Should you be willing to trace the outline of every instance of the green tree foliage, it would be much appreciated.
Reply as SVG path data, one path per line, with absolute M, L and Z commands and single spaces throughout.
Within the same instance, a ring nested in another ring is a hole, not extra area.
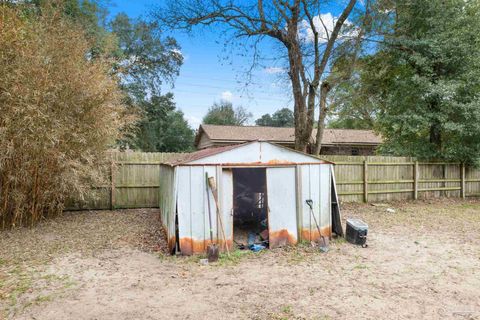
M 232 125 L 241 126 L 246 124 L 252 116 L 252 114 L 242 107 L 234 108 L 231 102 L 226 101 L 222 101 L 219 103 L 215 102 L 209 109 L 207 113 L 204 117 L 202 122 L 205 124 L 226 125 Z
M 174 38 L 168 37 L 163 37 L 157 23 L 151 23 L 140 19 L 134 20 L 122 13 L 117 15 L 110 24 L 111 31 L 117 36 L 120 52 L 117 57 L 120 62 L 117 66 L 117 70 L 121 76 L 121 87 L 127 94 L 126 104 L 139 109 L 142 118 L 139 122 L 135 135 L 122 142 L 135 149 L 152 152 L 165 152 L 188 151 L 193 148 L 193 131 L 185 120 L 181 111 L 175 110 L 175 104 L 173 100 L 173 95 L 169 93 L 162 95 L 161 89 L 164 82 L 172 84 L 183 62 L 183 57 L 180 51 L 180 47 Z
M 376 81 L 372 81 L 366 69 L 367 66 L 365 62 L 368 58 L 360 58 L 357 62 L 352 71 L 353 74 L 348 79 L 337 82 L 332 91 L 330 103 L 330 115 L 331 119 L 328 124 L 328 128 L 361 129 L 373 129 L 376 121 L 378 106 L 372 97 L 377 89 L 378 85 Z M 341 68 L 350 68 L 350 66 L 340 65 Z
M 123 13 L 119 13 L 110 23 L 111 31 L 116 35 L 120 49 L 119 57 L 120 63 L 118 68 L 122 76 L 124 86 L 128 93 L 133 97 L 143 99 L 146 94 L 153 95 L 159 95 L 161 92 L 161 87 L 164 82 L 172 84 L 175 78 L 179 73 L 180 68 L 183 62 L 183 58 L 180 47 L 174 38 L 170 37 L 162 37 L 162 33 L 157 23 L 152 23 L 139 19 L 133 20 Z
M 130 107 L 131 112 L 138 113 L 141 118 L 135 131 L 138 137 L 129 132 L 118 144 L 123 147 L 127 145 L 132 148 L 147 151 L 185 151 L 190 149 L 191 145 L 188 139 L 178 140 L 184 144 L 176 146 L 171 145 L 167 150 L 157 141 L 159 137 L 172 140 L 176 137 L 163 137 L 163 135 L 172 134 L 172 130 L 166 124 L 164 118 L 155 119 L 150 111 L 144 108 L 171 100 L 171 96 L 162 96 L 162 85 L 166 83 L 172 85 L 184 60 L 178 44 L 173 37 L 163 37 L 161 30 L 156 22 L 149 22 L 142 19 L 132 19 L 123 13 L 117 14 L 111 22 L 106 22 L 108 11 L 98 0 L 34 0 L 29 2 L 34 7 L 27 7 L 34 18 L 42 13 L 42 8 L 47 4 L 61 11 L 67 19 L 82 26 L 87 38 L 91 40 L 90 56 L 95 59 L 98 55 L 109 55 L 116 63 L 112 69 L 119 79 L 119 84 L 125 95 L 124 104 Z M 183 132 L 189 130 L 193 133 L 186 121 L 176 121 L 177 129 Z M 143 149 L 144 146 L 156 146 L 161 149 Z M 155 128 L 163 131 L 145 133 Z M 183 114 L 176 110 L 177 116 Z M 186 127 L 177 127 L 183 123 Z M 157 139 L 150 141 L 143 141 L 146 139 Z
M 32 4 L 35 10 L 34 17 L 38 16 L 42 11 L 42 9 L 48 6 L 62 11 L 65 16 L 74 23 L 82 26 L 85 36 L 91 41 L 91 46 L 89 53 L 94 57 L 107 54 L 112 54 L 116 51 L 116 47 L 112 44 L 113 36 L 105 29 L 106 19 L 108 11 L 98 0 L 31 0 L 25 2 L 28 4 Z M 22 8 L 26 8 L 24 5 Z
M 271 115 L 269 114 L 265 114 L 261 117 L 255 121 L 256 125 L 261 126 L 284 127 L 294 127 L 294 116 L 293 111 L 288 108 L 281 108 Z
M 22 7 L 0 6 L 0 151 L 0 228 L 33 224 L 44 218 L 61 212 L 66 198 L 74 193 L 80 197 L 91 191 L 91 185 L 102 185 L 102 165 L 105 159 L 105 151 L 112 147 L 121 134 L 120 129 L 132 120 L 126 115 L 117 81 L 111 77 L 111 63 L 107 57 L 99 56 L 95 59 L 86 59 L 91 43 L 80 26 L 57 14 L 51 6 L 42 7 L 43 11 L 36 19 L 26 19 Z
M 135 145 L 143 151 L 152 152 L 176 152 L 189 151 L 193 150 L 194 134 L 184 117 L 182 112 L 176 109 L 173 99 L 173 94 L 169 93 L 161 96 L 155 96 L 148 100 L 143 100 L 141 108 L 145 114 L 144 115 L 138 126 L 137 134 L 134 137 Z
M 377 54 L 370 59 L 368 69 L 370 81 L 375 81 L 378 86 L 372 95 L 379 107 L 378 126 L 386 140 L 382 152 L 399 155 L 411 155 L 420 157 L 475 162 L 480 154 L 480 31 L 480 3 L 476 1 L 452 0 L 437 2 L 426 0 L 416 0 L 405 2 L 397 2 L 393 32 L 385 37 L 385 43 Z
M 268 113 L 261 116 L 261 117 L 254 121 L 257 126 L 272 126 L 273 120 L 272 121 L 272 116 Z

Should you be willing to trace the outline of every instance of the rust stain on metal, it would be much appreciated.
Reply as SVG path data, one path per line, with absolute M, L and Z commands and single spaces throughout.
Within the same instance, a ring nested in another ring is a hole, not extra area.
M 206 248 L 211 242 L 210 240 L 194 240 L 190 238 L 180 238 L 179 242 L 182 255 L 186 255 L 201 254 L 206 252 Z M 225 242 L 223 240 L 213 241 L 214 243 L 218 245 L 221 252 L 227 251 L 226 250 Z M 233 248 L 233 239 L 227 239 L 226 244 L 230 250 Z
M 297 163 L 289 161 L 273 159 L 267 162 L 268 165 L 278 165 L 287 164 L 291 164 L 293 165 Z
M 175 248 L 176 243 L 176 239 L 175 236 L 168 238 L 168 246 L 169 252 L 172 252 Z
M 295 235 L 289 233 L 287 229 L 281 229 L 283 230 L 275 231 L 270 231 L 269 234 L 269 246 L 272 248 L 284 246 L 289 245 L 294 245 L 297 243 L 297 239 Z
M 305 228 L 300 230 L 301 239 L 303 240 L 310 241 L 319 241 L 320 239 L 320 235 L 317 229 L 316 228 L 310 229 L 305 229 Z M 332 233 L 331 228 L 331 226 L 325 226 L 320 229 L 322 237 L 326 237 L 331 238 Z

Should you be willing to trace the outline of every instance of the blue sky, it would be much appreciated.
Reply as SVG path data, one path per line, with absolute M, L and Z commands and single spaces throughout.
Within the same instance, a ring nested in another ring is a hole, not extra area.
M 255 69 L 251 84 L 247 89 L 244 84 L 246 80 L 245 71 L 251 64 L 251 59 L 235 56 L 229 59 L 224 51 L 224 45 L 220 34 L 222 31 L 206 31 L 202 30 L 191 35 L 179 32 L 172 33 L 181 46 L 185 60 L 173 89 L 166 86 L 165 90 L 173 91 L 177 107 L 183 111 L 187 119 L 193 128 L 198 127 L 202 118 L 213 103 L 224 98 L 231 100 L 234 106 L 242 106 L 253 114 L 252 122 L 265 113 L 272 113 L 281 108 L 293 106 L 289 94 L 290 90 L 281 75 L 277 72 L 280 65 L 272 63 Z M 120 12 L 124 12 L 131 17 L 147 16 L 154 5 L 161 4 L 161 1 L 133 0 L 111 0 L 108 7 L 112 16 Z M 266 43 L 262 48 L 268 53 L 275 54 L 276 47 L 272 44 Z
M 293 109 L 290 86 L 283 67 L 284 62 L 274 59 L 283 56 L 282 48 L 279 44 L 267 38 L 261 43 L 260 51 L 267 59 L 261 60 L 261 66 L 254 69 L 250 82 L 246 76 L 246 72 L 251 66 L 253 50 L 248 50 L 248 44 L 225 49 L 224 40 L 228 30 L 219 26 L 208 29 L 195 29 L 193 34 L 188 35 L 180 31 L 169 32 L 180 44 L 184 60 L 179 76 L 176 80 L 173 88 L 166 86 L 164 92 L 170 91 L 174 93 L 177 107 L 183 111 L 192 128 L 196 129 L 209 108 L 213 103 L 222 99 L 231 101 L 234 106 L 242 106 L 253 114 L 250 124 L 254 124 L 255 119 L 266 113 L 272 113 L 279 109 L 287 107 Z M 163 4 L 164 0 L 106 0 L 111 17 L 120 12 L 124 12 L 132 18 L 143 17 L 148 18 L 153 9 Z M 323 23 L 332 31 L 335 18 L 343 9 L 342 0 L 338 1 L 325 1 L 326 10 L 322 10 L 321 17 Z M 302 33 L 306 41 L 313 41 L 313 36 L 308 33 L 309 26 Z M 314 21 L 320 33 L 323 28 L 320 24 L 320 20 L 315 21 L 315 16 Z M 325 36 L 320 35 L 322 42 L 326 41 Z M 243 49 L 246 56 L 239 56 Z M 354 34 L 344 34 L 350 36 Z

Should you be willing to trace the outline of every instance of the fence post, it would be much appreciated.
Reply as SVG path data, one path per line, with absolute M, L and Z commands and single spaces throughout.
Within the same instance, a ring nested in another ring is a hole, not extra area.
M 363 180 L 364 186 L 363 184 L 364 198 L 364 202 L 367 203 L 368 201 L 368 164 L 367 160 L 364 160 L 364 165 Z
M 111 184 L 110 187 L 110 209 L 113 210 L 115 209 L 115 181 L 115 172 L 114 163 L 113 159 L 111 160 L 110 173 Z
M 465 176 L 465 165 L 462 161 L 461 166 L 461 195 L 462 199 L 465 199 L 466 195 Z
M 418 161 L 415 161 L 413 169 L 414 177 L 414 200 L 417 200 L 418 198 L 418 179 L 419 174 L 418 170 L 419 168 L 418 164 Z

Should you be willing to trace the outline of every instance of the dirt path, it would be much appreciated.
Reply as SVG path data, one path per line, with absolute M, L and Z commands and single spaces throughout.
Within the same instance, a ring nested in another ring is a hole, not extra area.
M 58 291 L 58 286 L 38 292 L 34 290 L 26 295 L 42 295 L 50 298 L 27 306 L 9 317 L 17 319 L 285 319 L 375 319 L 480 319 L 480 237 L 472 232 L 480 228 L 480 202 L 448 202 L 393 204 L 396 214 L 385 213 L 385 208 L 362 205 L 344 207 L 346 216 L 359 216 L 370 223 L 369 247 L 364 249 L 342 242 L 333 242 L 330 252 L 323 254 L 312 248 L 306 247 L 270 250 L 260 254 L 246 253 L 229 260 L 223 259 L 220 264 L 204 266 L 198 263 L 198 258 L 169 257 L 157 252 L 145 252 L 131 246 L 122 246 L 110 249 L 104 249 L 88 254 L 73 251 L 56 257 L 43 269 L 41 278 L 67 279 L 71 285 Z M 429 219 L 434 214 L 436 221 Z

